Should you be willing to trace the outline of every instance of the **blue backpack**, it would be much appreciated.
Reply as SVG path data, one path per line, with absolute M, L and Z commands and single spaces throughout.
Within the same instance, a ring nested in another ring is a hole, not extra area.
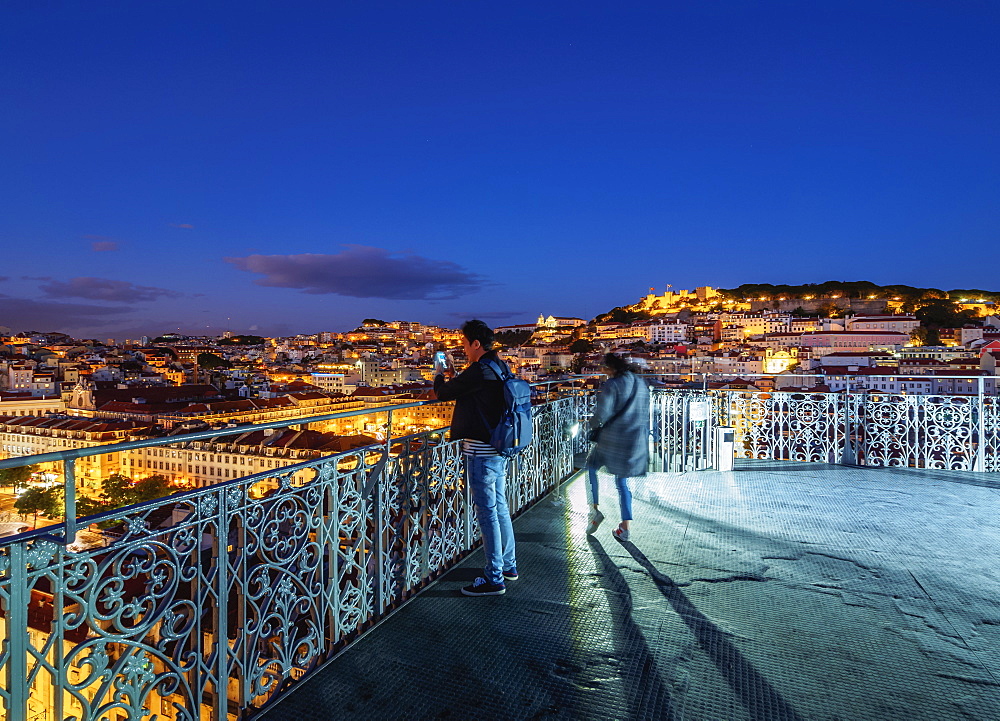
M 531 387 L 527 382 L 513 375 L 504 364 L 499 364 L 492 360 L 485 361 L 479 360 L 481 364 L 490 368 L 503 383 L 505 407 L 499 423 L 491 432 L 490 445 L 501 455 L 509 458 L 514 456 L 531 444 L 532 436 Z M 486 427 L 491 428 L 480 408 L 478 409 Z

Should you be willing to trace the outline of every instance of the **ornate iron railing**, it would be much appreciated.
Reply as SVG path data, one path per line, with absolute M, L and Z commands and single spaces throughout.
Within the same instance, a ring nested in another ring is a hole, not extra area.
M 655 389 L 651 398 L 654 459 L 665 470 L 695 470 L 706 467 L 706 444 L 710 443 L 714 426 L 731 426 L 736 430 L 736 457 L 858 464 L 868 466 L 896 466 L 967 471 L 1000 471 L 1000 398 L 989 396 L 898 395 L 872 392 L 856 393 L 751 392 L 731 390 L 679 390 Z M 712 404 L 711 416 L 705 421 L 691 421 L 692 406 L 706 400 Z
M 479 538 L 458 443 L 445 441 L 443 431 L 431 431 L 231 481 L 81 520 L 114 528 L 101 546 L 73 552 L 59 538 L 35 531 L 0 547 L 0 621 L 5 635 L 0 654 L 0 699 L 7 719 L 74 719 L 81 721 L 140 719 L 246 719 L 293 687 L 468 553 Z M 586 397 L 573 395 L 535 406 L 535 443 L 510 464 L 509 503 L 519 513 L 569 475 L 581 440 L 567 431 L 581 416 Z
M 469 552 L 479 536 L 457 444 L 444 440 L 443 431 L 429 431 L 80 520 L 102 526 L 103 544 L 75 551 L 65 545 L 75 537 L 76 518 L 67 518 L 62 538 L 39 531 L 16 537 L 0 547 L 1 702 L 8 720 L 246 719 L 285 694 Z M 1000 404 L 992 397 L 900 396 L 870 393 L 830 394 L 656 389 L 653 393 L 651 436 L 654 470 L 694 470 L 708 466 L 715 426 L 734 426 L 738 457 L 1000 471 Z M 583 450 L 582 437 L 567 430 L 588 416 L 593 397 L 583 393 L 535 406 L 535 444 L 511 465 L 509 503 L 517 513 L 572 473 L 574 454 Z M 209 433 L 136 442 L 132 445 L 175 444 Z M 70 469 L 72 458 L 95 451 L 62 451 Z

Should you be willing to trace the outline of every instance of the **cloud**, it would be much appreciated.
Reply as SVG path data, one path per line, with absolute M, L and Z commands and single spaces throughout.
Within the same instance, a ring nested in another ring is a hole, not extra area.
M 480 290 L 489 283 L 483 278 L 452 262 L 429 259 L 409 253 L 394 254 L 384 249 L 358 245 L 346 245 L 340 254 L 254 255 L 243 257 L 230 257 L 223 259 L 238 269 L 265 276 L 254 281 L 256 285 L 299 289 L 308 294 L 334 294 L 351 297 L 403 300 L 447 300 Z
M 95 252 L 104 252 L 115 251 L 119 249 L 118 243 L 113 241 L 96 241 L 92 243 L 92 250 Z
M 52 281 L 39 287 L 47 296 L 54 298 L 74 297 L 95 300 L 130 303 L 156 300 L 161 297 L 173 298 L 180 297 L 181 293 L 167 289 L 135 285 L 129 282 L 101 278 L 85 277 L 76 277 L 66 282 Z
M 195 227 L 191 224 L 183 223 L 179 224 L 171 223 L 168 225 L 171 227 L 183 229 L 192 229 Z
M 7 276 L 0 276 L 0 282 L 2 282 L 10 280 L 11 279 Z
M 21 280 L 42 281 L 50 281 L 53 279 L 49 276 L 21 276 Z
M 17 325 L 18 330 L 36 329 L 43 332 L 50 331 L 66 332 L 79 326 L 105 326 L 115 321 L 107 316 L 117 316 L 133 310 L 126 306 L 104 306 L 31 300 L 0 295 L 0 317 L 5 325 Z

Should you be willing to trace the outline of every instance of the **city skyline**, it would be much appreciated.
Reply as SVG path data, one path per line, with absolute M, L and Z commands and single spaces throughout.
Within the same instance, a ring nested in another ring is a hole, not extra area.
M 541 313 L 589 318 L 657 289 L 867 279 L 881 284 L 994 289 L 998 212 L 995 194 L 1000 156 L 996 33 L 1000 11 L 984 3 L 843 2 L 832 6 L 727 3 L 707 7 L 581 4 L 416 7 L 391 3 L 332 9 L 325 4 L 245 9 L 191 3 L 118 9 L 64 3 L 57 12 L 29 7 L 2 10 L 0 88 L 7 100 L 3 131 L 0 323 L 15 330 L 62 331 L 78 337 L 123 338 L 169 332 L 217 336 L 226 330 L 272 336 L 348 330 L 366 317 L 411 319 L 451 327 L 474 315 L 496 326 L 531 321 Z

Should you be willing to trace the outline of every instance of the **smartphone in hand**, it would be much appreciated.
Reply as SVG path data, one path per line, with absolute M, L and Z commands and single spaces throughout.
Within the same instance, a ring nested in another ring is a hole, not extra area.
M 443 351 L 439 351 L 434 354 L 434 374 L 441 374 L 445 373 L 449 365 L 449 360 Z

